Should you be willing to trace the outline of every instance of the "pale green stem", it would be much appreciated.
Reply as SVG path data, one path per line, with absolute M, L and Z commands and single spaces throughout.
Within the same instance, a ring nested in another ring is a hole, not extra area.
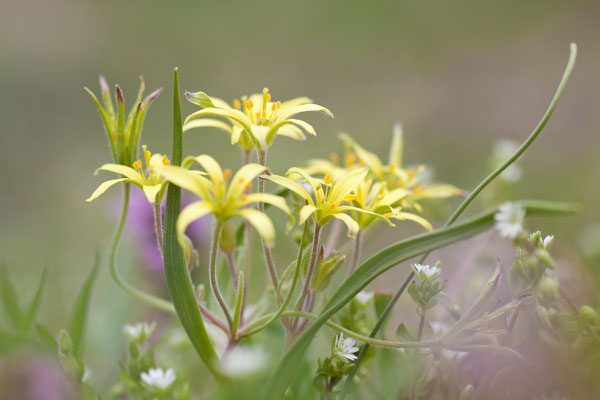
M 312 248 L 310 261 L 302 292 L 297 302 L 295 309 L 300 312 L 302 306 L 309 291 L 312 278 L 316 264 L 318 253 L 321 225 L 315 222 L 315 226 L 314 230 Z M 296 325 L 298 322 L 296 319 Z
M 269 275 L 272 282 L 275 294 L 277 293 L 278 283 L 278 279 L 271 252 L 265 241 L 261 235 L 261 241 Z M 261 150 L 259 152 L 259 164 L 266 167 L 266 152 Z M 260 194 L 264 193 L 264 180 L 259 175 L 258 192 Z M 258 204 L 258 210 L 264 213 L 264 203 L 260 202 Z M 278 304 L 280 301 L 279 297 L 277 297 Z
M 417 378 L 415 368 L 411 372 L 411 380 L 409 396 L 409 400 L 415 400 L 416 388 Z M 416 338 L 416 342 L 420 342 L 421 340 L 425 323 L 425 319 L 426 309 L 423 309 L 421 313 L 420 321 L 418 329 L 417 337 Z
M 161 207 L 160 203 L 153 205 L 154 211 L 154 220 L 156 239 L 160 250 L 161 258 L 163 255 L 163 225 L 161 213 Z
M 519 158 L 538 136 L 548 121 L 557 105 L 574 66 L 577 53 L 577 47 L 573 42 L 570 47 L 570 55 L 569 60 L 554 96 L 549 106 L 544 115 L 534 130 L 518 149 L 501 165 L 497 168 L 479 184 L 461 204 L 448 220 L 443 227 L 451 226 L 466 208 L 483 189 L 515 161 Z M 387 316 L 402 294 L 415 274 L 412 270 L 390 301 L 377 321 L 375 326 L 371 332 L 369 337 L 374 337 L 382 326 Z M 368 349 L 368 343 L 362 346 L 357 359 L 353 368 L 346 379 L 342 399 L 352 383 L 353 378 Z M 425 253 L 420 259 L 418 263 L 423 263 L 429 253 Z
M 130 190 L 129 183 L 125 183 L 123 206 L 121 214 L 113 240 L 110 253 L 109 262 L 110 273 L 114 281 L 124 290 L 135 297 L 160 309 L 168 312 L 175 313 L 175 309 L 171 303 L 155 296 L 144 292 L 128 284 L 120 275 L 116 262 L 116 256 L 120 240 L 127 216 L 129 204 L 129 192 Z
M 218 248 L 219 240 L 223 225 L 220 221 L 215 221 L 215 225 L 213 234 L 211 250 L 209 262 L 209 281 L 211 289 L 221 309 L 225 316 L 231 332 L 233 321 L 230 313 L 223 296 L 218 286 L 216 274 L 216 264 L 218 252 Z
M 351 266 L 349 270 L 348 276 L 352 274 L 355 270 L 359 263 L 360 259 L 361 250 L 362 244 L 361 236 L 361 232 L 360 230 L 357 234 L 356 238 L 354 240 L 354 248 L 352 261 Z
M 243 317 L 246 304 L 247 294 L 250 278 L 251 263 L 252 251 L 252 233 L 251 226 L 248 220 L 244 219 L 245 228 L 246 248 L 246 264 L 244 269 L 245 273 L 243 298 L 240 324 L 243 324 Z M 242 149 L 242 167 L 250 162 L 251 150 Z
M 229 271 L 235 292 L 237 292 L 238 285 L 238 281 L 236 275 L 233 256 L 233 252 L 227 252 L 226 255 L 226 259 L 228 266 Z
M 295 266 L 295 270 L 291 286 L 284 301 L 276 312 L 268 316 L 268 318 L 262 318 L 247 326 L 240 336 L 249 336 L 256 333 L 265 328 L 281 316 L 285 309 L 291 301 L 300 274 L 299 272 L 301 268 L 304 243 L 304 239 L 306 235 L 307 227 L 306 222 L 303 227 L 302 235 Z

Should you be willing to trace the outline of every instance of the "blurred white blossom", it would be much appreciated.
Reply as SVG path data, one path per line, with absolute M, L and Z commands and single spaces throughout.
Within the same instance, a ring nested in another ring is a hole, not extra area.
M 131 341 L 141 343 L 149 339 L 153 332 L 156 326 L 155 322 L 150 323 L 146 322 L 144 322 L 131 325 L 125 325 L 123 329 L 124 335 Z
M 171 368 L 165 371 L 161 368 L 152 368 L 147 372 L 142 372 L 140 376 L 141 380 L 147 385 L 160 390 L 164 390 L 170 387 L 172 383 L 176 380 L 176 376 L 174 370 Z
M 498 230 L 501 237 L 505 237 L 511 239 L 515 239 L 518 234 L 523 230 L 523 222 L 525 214 L 525 210 L 521 207 L 513 203 L 507 202 L 499 206 L 499 211 L 494 216 L 496 223 L 495 227 Z

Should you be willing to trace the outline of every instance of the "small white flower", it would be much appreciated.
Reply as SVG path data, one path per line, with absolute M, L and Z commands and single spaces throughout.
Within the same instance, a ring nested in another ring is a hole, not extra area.
M 360 291 L 355 297 L 356 300 L 363 306 L 367 305 L 368 302 L 373 298 L 374 294 L 373 292 Z
M 333 343 L 332 350 L 332 355 L 341 361 L 347 363 L 349 363 L 357 359 L 357 356 L 353 354 L 360 350 L 358 347 L 355 347 L 356 341 L 352 338 L 344 338 L 343 333 L 340 333 L 335 339 Z
M 437 266 L 433 266 L 417 264 L 412 264 L 411 267 L 416 275 L 423 281 L 432 280 L 436 278 L 442 270 Z
M 171 368 L 165 371 L 161 368 L 152 368 L 147 372 L 142 372 L 140 376 L 141 380 L 147 385 L 160 390 L 164 390 L 170 387 L 172 383 L 176 380 L 176 376 L 174 370 Z
M 500 236 L 511 239 L 515 239 L 518 234 L 523 230 L 523 221 L 525 214 L 525 210 L 521 207 L 512 203 L 508 202 L 499 206 L 499 211 L 494 216 L 496 223 L 495 227 L 499 232 Z
M 554 236 L 553 235 L 549 235 L 542 239 L 540 238 L 541 245 L 542 245 L 544 249 L 548 250 L 554 238 Z
M 267 355 L 263 348 L 259 347 L 243 346 L 237 346 L 227 353 L 223 360 L 224 369 L 233 376 L 241 376 L 248 375 L 263 369 L 267 361 Z
M 146 322 L 138 323 L 134 325 L 124 325 L 123 332 L 128 339 L 132 341 L 140 343 L 145 341 L 150 338 L 156 326 L 155 322 L 150 323 Z

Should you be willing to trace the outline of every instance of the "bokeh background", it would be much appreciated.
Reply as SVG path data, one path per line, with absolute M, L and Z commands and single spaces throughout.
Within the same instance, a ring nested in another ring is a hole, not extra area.
M 323 157 L 341 149 L 336 132 L 349 132 L 372 151 L 386 156 L 393 122 L 403 121 L 407 162 L 425 162 L 433 168 L 436 179 L 471 190 L 488 171 L 488 162 L 494 143 L 502 137 L 521 141 L 531 132 L 548 105 L 567 60 L 569 42 L 577 42 L 580 52 L 573 76 L 549 125 L 520 162 L 524 172 L 522 180 L 513 188 L 515 197 L 581 202 L 584 211 L 575 217 L 548 220 L 539 225 L 557 236 L 556 252 L 594 285 L 600 280 L 597 264 L 600 257 L 600 163 L 599 152 L 600 111 L 600 4 L 596 1 L 385 1 L 369 2 L 345 0 L 288 2 L 166 1 L 0 0 L 0 263 L 5 265 L 19 290 L 28 300 L 44 266 L 51 272 L 39 319 L 55 333 L 63 326 L 76 291 L 90 269 L 97 248 L 104 264 L 94 296 L 86 356 L 102 386 L 115 377 L 115 366 L 123 351 L 122 324 L 141 319 L 150 312 L 117 288 L 109 278 L 106 263 L 108 243 L 114 228 L 119 196 L 117 189 L 90 205 L 84 201 L 102 180 L 93 176 L 94 169 L 110 159 L 98 113 L 82 87 L 86 86 L 98 93 L 98 74 L 103 72 L 111 84 L 118 82 L 131 102 L 142 73 L 150 90 L 163 85 L 166 89 L 147 115 L 142 141 L 157 152 L 170 153 L 171 84 L 172 68 L 178 65 L 184 90 L 202 90 L 227 100 L 268 87 L 276 100 L 305 95 L 330 108 L 337 118 L 330 120 L 317 115 L 306 116 L 317 128 L 318 136 L 301 143 L 282 138 L 275 143 L 268 161 L 279 172 L 310 157 Z M 222 132 L 197 132 L 186 134 L 186 154 L 212 153 L 225 165 L 237 168 L 240 156 Z M 122 246 L 121 259 L 129 279 L 164 295 L 161 275 L 146 269 L 135 252 L 136 232 L 132 230 Z M 18 354 L 4 355 L 7 365 L 21 365 Z M 195 107 L 184 103 L 184 115 Z

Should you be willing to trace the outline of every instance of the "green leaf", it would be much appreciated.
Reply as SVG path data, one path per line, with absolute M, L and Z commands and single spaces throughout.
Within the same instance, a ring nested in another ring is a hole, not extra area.
M 233 319 L 232 330 L 232 336 L 235 337 L 241 319 L 243 299 L 244 286 L 245 286 L 243 271 L 239 271 L 238 280 L 237 285 L 238 285 L 237 289 Z
M 15 329 L 19 329 L 21 325 L 22 315 L 21 311 L 19 307 L 15 288 L 10 280 L 7 269 L 4 266 L 0 268 L 0 284 L 2 300 L 5 310 L 10 321 Z
M 184 252 L 177 239 L 176 223 L 181 207 L 181 188 L 169 183 L 168 188 L 164 232 L 164 271 L 169 292 L 178 317 L 189 338 L 198 354 L 215 377 L 219 379 L 224 379 L 220 361 L 208 336 L 196 300 L 192 283 L 187 267 Z M 182 125 L 178 70 L 174 69 L 173 107 L 173 128 L 171 164 L 178 166 L 182 163 Z
M 41 279 L 35 294 L 28 307 L 27 312 L 23 317 L 20 328 L 21 332 L 28 332 L 35 320 L 40 307 L 43 292 L 46 284 L 47 278 L 47 269 L 45 268 L 42 273 Z
M 496 208 L 452 226 L 401 241 L 382 250 L 363 263 L 342 285 L 325 306 L 318 317 L 298 339 L 294 342 L 277 367 L 266 390 L 266 399 L 280 399 L 294 376 L 296 367 L 300 363 L 310 344 L 321 327 L 338 311 L 368 284 L 384 272 L 398 264 L 419 255 L 471 237 L 488 229 L 494 225 L 494 214 L 498 212 Z M 547 202 L 525 201 L 516 203 L 526 209 L 527 215 L 561 213 L 578 211 L 578 207 L 571 204 Z
M 87 278 L 84 282 L 78 293 L 75 301 L 71 310 L 67 330 L 72 341 L 73 345 L 73 352 L 74 356 L 79 358 L 83 349 L 86 328 L 86 324 L 91 296 L 94 283 L 98 274 L 99 266 L 99 254 L 97 251 L 96 253 L 93 266 Z
M 52 352 L 56 354 L 58 351 L 58 344 L 56 340 L 52 335 L 47 328 L 40 324 L 37 324 L 35 327 L 37 334 L 40 339 L 40 341 L 44 343 L 50 348 Z

